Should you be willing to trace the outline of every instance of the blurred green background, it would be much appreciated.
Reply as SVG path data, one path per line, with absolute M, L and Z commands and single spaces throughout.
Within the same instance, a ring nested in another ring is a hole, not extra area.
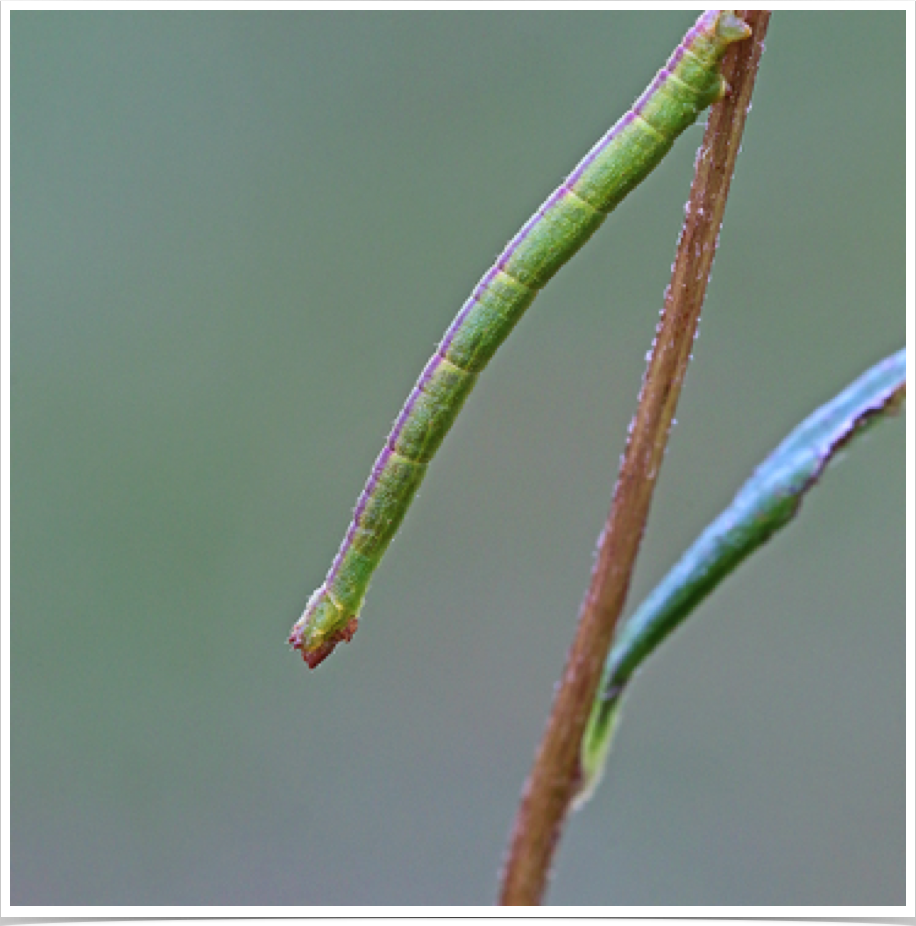
M 646 85 L 694 19 L 694 13 L 525 12 L 12 13 L 12 293 L 15 519 L 13 608 L 12 895 L 13 904 L 488 904 L 520 792 L 572 633 L 664 291 L 702 129 L 696 126 L 539 299 L 478 385 L 375 580 L 356 640 L 311 674 L 283 641 L 336 550 L 357 495 L 399 406 L 455 311 L 506 240 Z M 830 473 L 795 527 L 733 577 L 660 652 L 633 687 L 605 785 L 566 831 L 548 900 L 556 904 L 904 904 L 904 429 L 902 419 L 879 427 Z M 781 436 L 817 405 L 904 341 L 905 14 L 774 14 L 696 350 L 630 599 L 636 604 Z

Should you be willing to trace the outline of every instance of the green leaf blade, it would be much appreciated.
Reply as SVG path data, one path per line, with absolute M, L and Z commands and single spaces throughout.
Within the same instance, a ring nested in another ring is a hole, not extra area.
M 751 554 L 794 518 L 805 494 L 815 485 L 828 463 L 857 435 L 898 408 L 905 398 L 906 352 L 903 348 L 871 368 L 795 428 L 761 464 L 723 512 L 713 520 L 623 626 L 607 660 L 601 691 L 595 701 L 580 752 L 582 773 L 578 807 L 588 799 L 600 779 L 619 716 L 620 702 L 629 681 L 656 647 L 675 630 L 716 586 Z

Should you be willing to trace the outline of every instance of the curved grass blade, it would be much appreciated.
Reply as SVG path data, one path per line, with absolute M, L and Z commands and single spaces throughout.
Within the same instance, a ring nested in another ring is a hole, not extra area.
M 655 168 L 680 134 L 727 89 L 718 68 L 729 45 L 750 35 L 750 29 L 730 11 L 711 10 L 702 15 L 630 111 L 591 150 L 563 183 L 544 203 L 512 239 L 463 305 L 403 406 L 355 508 L 351 524 L 323 584 L 313 594 L 288 640 L 312 669 L 325 659 L 338 643 L 351 640 L 371 576 L 397 530 L 433 456 L 487 363 L 545 284 L 593 234 L 619 202 Z
M 580 750 L 582 783 L 576 806 L 586 802 L 599 781 L 613 737 L 623 693 L 632 677 L 655 648 L 676 629 L 705 597 L 749 555 L 794 518 L 804 495 L 814 486 L 827 465 L 849 441 L 879 419 L 898 409 L 906 397 L 906 352 L 905 348 L 878 363 L 799 425 L 758 468 L 733 499 L 732 503 L 708 526 L 623 627 L 609 654 L 599 696 L 595 700 Z

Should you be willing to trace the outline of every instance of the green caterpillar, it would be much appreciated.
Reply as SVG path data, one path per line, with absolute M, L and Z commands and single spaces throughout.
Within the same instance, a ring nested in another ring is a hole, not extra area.
M 350 641 L 357 628 L 357 618 L 372 575 L 402 521 L 431 460 L 487 363 L 545 284 L 580 249 L 622 199 L 650 173 L 685 129 L 728 89 L 718 67 L 729 45 L 750 36 L 750 29 L 730 11 L 704 12 L 634 106 L 593 148 L 512 239 L 463 305 L 403 406 L 356 505 L 351 524 L 323 584 L 313 594 L 288 639 L 312 669 L 324 660 L 340 642 Z

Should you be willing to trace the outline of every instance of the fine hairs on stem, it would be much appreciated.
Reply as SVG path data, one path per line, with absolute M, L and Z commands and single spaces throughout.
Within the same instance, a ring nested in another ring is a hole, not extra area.
M 691 350 L 709 276 L 769 18 L 769 11 L 739 11 L 737 15 L 752 28 L 752 41 L 733 44 L 723 63 L 722 72 L 731 92 L 711 109 L 696 169 L 671 280 L 643 384 L 638 405 L 586 597 L 581 608 L 578 625 L 535 762 L 524 789 L 504 865 L 500 895 L 501 905 L 534 905 L 542 902 L 552 860 L 569 809 L 581 783 L 580 746 L 619 616 L 622 611 Z

